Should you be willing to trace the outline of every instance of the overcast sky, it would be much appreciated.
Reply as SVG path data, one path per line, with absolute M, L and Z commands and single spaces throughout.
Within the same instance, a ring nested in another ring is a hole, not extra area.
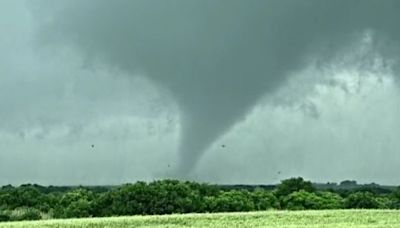
M 346 1 L 296 1 L 176 0 L 92 1 L 0 0 L 0 185 L 30 183 L 61 185 L 82 184 L 86 185 L 114 184 L 163 178 L 181 178 L 214 183 L 276 183 L 284 178 L 300 176 L 320 183 L 353 179 L 363 183 L 399 184 L 400 149 L 400 96 L 396 50 L 399 32 L 395 24 L 399 3 L 395 1 Z

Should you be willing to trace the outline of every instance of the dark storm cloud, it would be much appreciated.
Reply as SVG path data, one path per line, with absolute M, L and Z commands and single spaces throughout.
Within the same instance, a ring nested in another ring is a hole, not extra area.
M 83 67 L 80 57 L 67 50 L 60 48 L 46 52 L 40 52 L 33 44 L 33 19 L 23 0 L 0 0 L 0 174 L 0 185 L 28 183 L 55 184 L 63 185 L 70 184 L 118 184 L 139 179 L 153 179 L 153 173 L 162 168 L 159 161 L 168 162 L 175 149 L 177 135 L 175 131 L 176 109 L 173 104 L 169 104 L 171 100 L 142 78 L 134 78 L 125 76 L 119 71 L 91 64 Z M 148 131 L 151 125 L 155 126 L 151 135 Z M 96 145 L 95 149 L 90 148 L 91 143 Z M 165 117 L 171 116 L 168 123 Z M 169 157 L 163 155 L 168 153 Z
M 130 74 L 142 73 L 158 85 L 169 90 L 179 106 L 181 113 L 181 144 L 180 148 L 181 172 L 187 172 L 193 168 L 205 149 L 236 122 L 242 119 L 246 114 L 264 94 L 273 92 L 286 80 L 288 73 L 302 67 L 308 54 L 313 53 L 323 62 L 359 34 L 369 29 L 377 33 L 377 41 L 385 41 L 377 45 L 380 51 L 391 54 L 398 46 L 386 48 L 382 43 L 400 40 L 400 32 L 396 24 L 400 19 L 400 2 L 396 0 L 375 1 L 345 0 L 332 1 L 314 0 L 301 1 L 287 0 L 268 1 L 264 0 L 125 0 L 112 1 L 106 0 L 69 1 L 44 1 L 40 4 L 32 6 L 40 25 L 39 40 L 42 44 L 70 45 L 78 49 L 90 62 L 99 60 Z M 305 105 L 305 110 L 317 118 L 318 114 L 312 105 Z

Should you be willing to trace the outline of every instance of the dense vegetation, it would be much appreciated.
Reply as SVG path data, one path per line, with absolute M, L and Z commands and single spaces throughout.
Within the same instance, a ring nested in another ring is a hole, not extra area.
M 155 181 L 150 183 L 140 182 L 109 188 L 102 187 L 94 188 L 77 187 L 73 188 L 46 187 L 35 185 L 24 185 L 17 187 L 5 186 L 0 189 L 0 221 L 36 220 L 40 219 L 57 218 L 102 217 L 130 215 L 147 215 L 181 213 L 226 212 L 258 211 L 272 209 L 299 210 L 316 209 L 341 209 L 354 208 L 377 209 L 400 209 L 400 188 L 389 190 L 380 188 L 374 185 L 360 188 L 346 189 L 331 189 L 317 190 L 313 184 L 300 178 L 292 178 L 283 181 L 273 189 L 255 188 L 251 189 L 203 184 L 170 180 Z

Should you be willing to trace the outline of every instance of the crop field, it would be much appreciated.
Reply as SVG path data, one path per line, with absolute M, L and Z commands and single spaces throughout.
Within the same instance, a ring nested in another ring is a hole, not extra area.
M 384 228 L 395 227 L 400 227 L 400 211 L 390 210 L 321 210 L 319 211 L 278 211 L 235 213 L 197 214 L 175 215 L 149 216 L 116 217 L 108 218 L 73 219 L 59 220 L 50 220 L 0 223 L 0 227 L 5 228 L 36 228 L 41 227 L 53 228 L 91 227 L 89 228 L 112 227 L 118 228 L 133 227 L 276 227 L 280 228 L 287 227 L 341 227 L 345 228 L 350 227 L 358 228 L 365 227 L 371 228 L 380 227 Z

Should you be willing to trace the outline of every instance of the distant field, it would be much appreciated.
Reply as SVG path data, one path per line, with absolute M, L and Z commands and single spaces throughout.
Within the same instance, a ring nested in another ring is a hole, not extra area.
M 200 214 L 173 215 L 155 216 L 138 216 L 124 217 L 102 218 L 80 219 L 54 220 L 27 222 L 18 222 L 0 223 L 0 227 L 9 228 L 36 228 L 41 227 L 56 228 L 88 227 L 92 228 L 109 227 L 121 228 L 130 227 L 272 227 L 282 228 L 285 227 L 328 227 L 326 228 L 334 227 L 349 228 L 347 227 L 364 228 L 380 227 L 384 228 L 395 227 L 400 227 L 400 211 L 386 210 L 333 210 L 329 211 L 270 211 L 266 212 L 232 213 Z

